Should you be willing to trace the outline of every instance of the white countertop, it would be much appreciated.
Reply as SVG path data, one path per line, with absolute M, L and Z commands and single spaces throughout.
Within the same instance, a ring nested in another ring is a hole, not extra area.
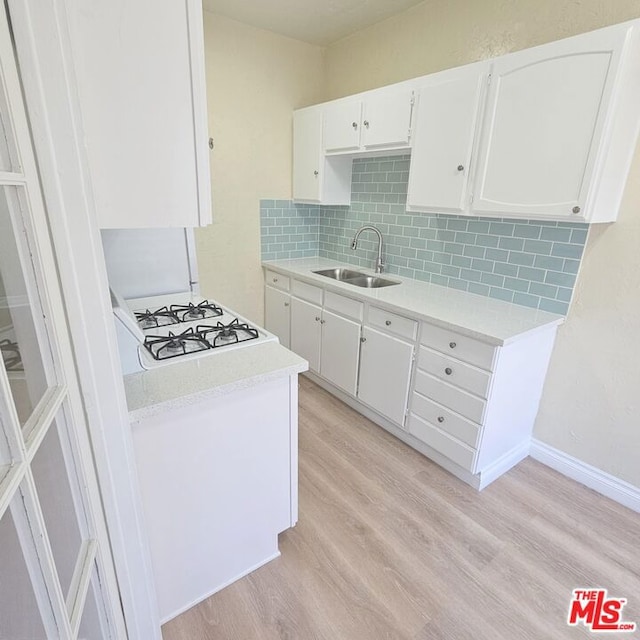
M 365 302 L 370 302 L 388 310 L 407 314 L 411 316 L 492 344 L 502 346 L 532 332 L 564 323 L 563 316 L 433 284 L 402 277 L 395 274 L 381 274 L 386 278 L 400 282 L 402 284 L 375 289 L 362 288 L 317 275 L 313 271 L 341 266 L 371 274 L 374 270 L 317 257 L 299 259 L 266 261 L 262 263 L 265 268 L 302 280 Z
M 124 381 L 127 403 L 132 424 L 165 411 L 191 405 L 202 401 L 284 377 L 300 373 L 308 369 L 308 363 L 302 358 L 275 342 L 266 342 L 183 362 L 177 361 L 164 367 L 125 376 Z

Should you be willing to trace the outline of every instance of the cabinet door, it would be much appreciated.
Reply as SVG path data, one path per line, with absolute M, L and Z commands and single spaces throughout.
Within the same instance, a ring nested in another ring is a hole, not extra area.
M 324 126 L 323 130 L 324 148 L 327 153 L 355 150 L 360 148 L 360 129 L 362 105 L 360 101 L 348 101 L 327 105 L 324 110 Z
M 413 345 L 404 341 L 364 326 L 361 354 L 358 398 L 381 414 L 400 426 L 404 426 L 408 397 L 413 356 Z
M 322 376 L 354 397 L 356 392 L 360 344 L 360 323 L 339 316 L 325 310 L 323 313 L 322 324 L 321 365 L 320 372 Z
M 395 92 L 385 92 L 369 96 L 364 103 L 363 110 L 361 141 L 361 146 L 368 149 L 374 148 L 395 147 L 409 146 L 413 100 L 413 91 L 406 90 Z
M 272 287 L 267 286 L 265 289 L 265 328 L 276 335 L 279 339 L 282 345 L 289 348 L 290 342 L 290 298 L 289 294 Z
M 293 200 L 320 201 L 322 174 L 322 108 L 313 108 L 294 112 L 293 125 Z
M 99 225 L 104 228 L 189 227 L 205 225 L 211 223 L 211 202 L 202 16 L 200 0 L 156 3 L 152 0 L 70 0 L 66 4 L 88 160 Z
M 321 316 L 322 312 L 320 307 L 297 298 L 291 297 L 291 306 L 290 349 L 308 361 L 310 369 L 316 373 L 320 373 Z
M 483 129 L 471 212 L 564 218 L 583 211 L 594 174 L 594 164 L 601 141 L 604 123 L 620 58 L 625 31 L 614 30 L 572 38 L 498 58 L 494 64 Z
M 468 199 L 469 169 L 480 104 L 489 68 L 489 63 L 480 63 L 437 74 L 429 85 L 422 87 L 419 92 L 408 187 L 407 205 L 411 210 L 461 212 L 466 208 Z

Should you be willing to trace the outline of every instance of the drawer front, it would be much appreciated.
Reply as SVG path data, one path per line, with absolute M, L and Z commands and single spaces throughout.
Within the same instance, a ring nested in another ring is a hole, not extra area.
M 435 350 L 487 370 L 493 370 L 496 350 L 495 346 L 473 339 L 452 331 L 423 322 L 422 327 L 421 343 Z
M 461 467 L 473 473 L 475 464 L 476 451 L 442 431 L 436 427 L 414 415 L 410 415 L 408 424 L 410 433 L 415 437 L 454 462 Z
M 484 370 L 472 366 L 421 346 L 419 352 L 418 364 L 419 368 L 451 384 L 462 388 L 483 398 L 487 397 L 492 374 Z
M 480 434 L 480 427 L 476 424 L 466 419 L 461 416 L 421 395 L 414 393 L 411 400 L 411 413 L 435 426 L 442 431 L 452 436 L 473 448 L 477 448 Z
M 416 373 L 415 391 L 429 398 L 476 423 L 481 425 L 483 420 L 486 402 L 482 399 L 465 391 L 458 387 L 453 386 L 418 369 Z
M 368 323 L 389 332 L 405 338 L 409 340 L 414 341 L 416 337 L 418 323 L 414 320 L 392 313 L 376 307 L 369 307 L 368 314 Z
M 363 303 L 334 293 L 329 291 L 325 291 L 324 307 L 329 310 L 335 312 L 358 321 L 362 321 L 363 315 Z
M 323 298 L 323 290 L 319 287 L 296 280 L 292 280 L 292 294 L 302 299 L 317 305 L 322 306 Z
M 266 270 L 265 277 L 265 282 L 270 286 L 286 291 L 290 291 L 290 278 L 281 274 L 274 272 L 275 271 Z

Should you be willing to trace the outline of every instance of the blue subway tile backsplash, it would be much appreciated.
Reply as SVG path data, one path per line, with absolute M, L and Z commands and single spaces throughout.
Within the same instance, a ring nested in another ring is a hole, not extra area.
M 406 200 L 409 165 L 409 155 L 384 158 L 353 160 L 352 206 L 336 207 L 297 204 L 287 200 L 261 200 L 261 225 L 262 259 L 267 260 L 319 256 L 362 267 L 372 267 L 377 247 L 374 235 L 362 234 L 356 252 L 350 249 L 350 242 L 356 230 L 365 223 L 379 227 L 385 241 L 384 258 L 387 272 L 557 313 L 567 313 L 587 236 L 588 224 L 476 217 L 406 212 Z

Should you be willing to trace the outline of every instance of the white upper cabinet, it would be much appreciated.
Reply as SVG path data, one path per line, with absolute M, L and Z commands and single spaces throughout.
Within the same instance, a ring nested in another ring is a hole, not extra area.
M 211 223 L 211 205 L 202 12 L 201 0 L 160 3 L 148 0 L 68 0 L 67 5 L 75 69 L 90 173 L 100 226 L 107 228 L 166 227 L 202 226 Z
M 411 138 L 411 123 L 414 98 L 412 89 L 401 89 L 373 91 L 356 100 L 342 100 L 327 104 L 324 108 L 324 150 L 327 154 L 338 153 L 353 153 L 364 151 L 382 149 L 400 149 L 409 147 Z
M 342 205 L 350 203 L 351 189 L 351 159 L 342 157 L 325 158 L 322 147 L 323 131 L 323 110 L 320 106 L 296 110 L 293 117 L 293 199 L 296 201 L 330 205 Z
M 414 139 L 410 169 L 407 200 L 407 210 L 461 213 L 467 207 L 471 156 L 481 102 L 489 73 L 490 63 L 483 62 L 428 76 L 425 84 L 419 88 Z
M 494 61 L 478 156 L 471 213 L 601 222 L 615 219 L 635 145 L 638 127 L 640 96 L 637 26 L 628 23 L 507 55 Z

